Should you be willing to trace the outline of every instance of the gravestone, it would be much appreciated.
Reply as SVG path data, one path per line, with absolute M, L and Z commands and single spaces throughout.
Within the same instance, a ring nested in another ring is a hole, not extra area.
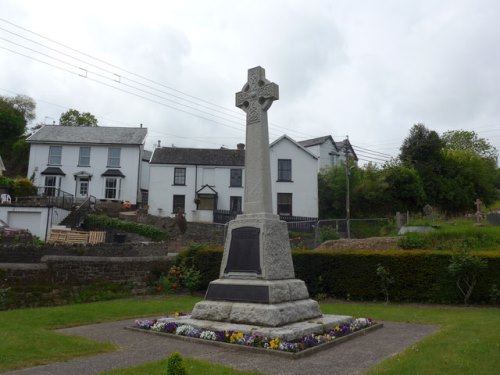
M 318 303 L 310 298 L 305 283 L 295 278 L 287 226 L 285 222 L 279 220 L 279 216 L 272 213 L 272 198 L 267 111 L 279 96 L 279 86 L 267 80 L 264 68 L 256 67 L 248 70 L 248 80 L 241 91 L 236 94 L 236 106 L 246 112 L 245 194 L 244 199 L 244 213 L 229 223 L 227 236 L 218 280 L 210 282 L 206 294 L 205 300 L 196 304 L 191 315 L 193 319 L 272 327 L 279 327 L 316 318 L 322 317 Z

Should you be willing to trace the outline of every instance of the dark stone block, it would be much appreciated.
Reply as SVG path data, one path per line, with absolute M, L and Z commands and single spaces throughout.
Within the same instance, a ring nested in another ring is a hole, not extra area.
M 269 288 L 266 286 L 240 285 L 214 284 L 212 282 L 207 289 L 206 298 L 208 300 L 215 300 L 239 302 L 260 303 L 269 303 Z
M 232 230 L 231 236 L 231 240 L 226 267 L 223 273 L 236 272 L 241 272 L 261 274 L 260 255 L 260 229 L 253 227 L 240 227 Z

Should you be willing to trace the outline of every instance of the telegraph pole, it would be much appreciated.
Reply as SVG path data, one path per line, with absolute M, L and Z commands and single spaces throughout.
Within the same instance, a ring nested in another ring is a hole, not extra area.
M 348 141 L 348 137 L 347 135 L 344 141 L 344 145 L 345 167 L 346 189 L 346 226 L 347 238 L 349 239 L 351 238 L 350 233 L 350 172 L 348 160 L 349 160 Z

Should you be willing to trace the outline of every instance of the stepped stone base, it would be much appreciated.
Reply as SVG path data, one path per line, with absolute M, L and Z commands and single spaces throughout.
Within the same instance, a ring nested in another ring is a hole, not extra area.
M 278 327 L 293 323 L 306 321 L 310 319 L 318 318 L 322 316 L 318 303 L 311 299 L 305 299 L 296 301 L 271 304 L 218 301 L 211 301 L 207 300 L 197 303 L 194 308 L 191 315 L 193 319 L 243 324 L 272 327 Z
M 309 298 L 308 290 L 304 281 L 297 279 L 273 280 L 257 280 L 235 279 L 218 279 L 210 282 L 206 294 L 206 299 L 211 300 L 237 302 L 259 303 L 272 304 L 301 300 Z
M 241 332 L 248 335 L 257 334 L 273 338 L 279 337 L 282 340 L 289 341 L 301 338 L 307 335 L 315 334 L 319 334 L 331 329 L 340 324 L 351 322 L 352 316 L 334 315 L 320 315 L 319 317 L 300 322 L 288 324 L 278 327 L 272 327 L 244 324 L 240 324 L 225 322 L 219 322 L 208 320 L 195 319 L 191 316 L 172 318 L 161 318 L 157 321 L 166 322 L 174 322 L 190 325 L 204 330 L 223 331 L 232 331 Z

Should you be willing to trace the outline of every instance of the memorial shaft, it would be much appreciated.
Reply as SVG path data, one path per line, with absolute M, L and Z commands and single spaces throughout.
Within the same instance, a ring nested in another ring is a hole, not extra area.
M 272 200 L 268 126 L 267 111 L 271 106 L 273 101 L 279 99 L 279 86 L 270 82 L 265 78 L 265 70 L 261 67 L 256 67 L 248 70 L 248 81 L 240 92 L 236 93 L 236 106 L 246 112 L 246 133 L 245 178 L 244 210 L 246 214 L 259 213 L 272 213 Z

